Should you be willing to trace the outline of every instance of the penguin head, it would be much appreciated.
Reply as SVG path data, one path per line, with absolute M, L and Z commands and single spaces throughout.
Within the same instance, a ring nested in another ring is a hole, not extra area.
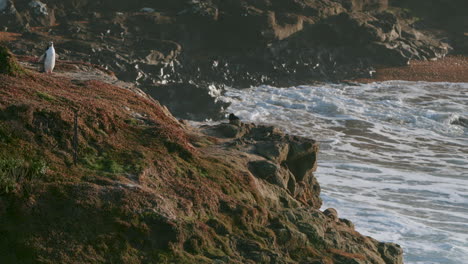
M 48 44 L 48 47 L 53 47 L 53 42 L 51 40 Z

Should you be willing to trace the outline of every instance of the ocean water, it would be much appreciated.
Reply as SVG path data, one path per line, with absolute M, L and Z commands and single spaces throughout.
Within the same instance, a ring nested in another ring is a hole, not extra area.
M 461 116 L 468 117 L 468 83 L 435 83 L 393 81 L 389 82 L 356 85 L 330 84 L 284 88 L 264 86 L 246 89 L 229 89 L 221 99 L 232 103 L 228 111 L 236 114 L 245 122 L 251 122 L 276 125 L 289 133 L 313 138 L 320 142 L 319 166 L 316 175 L 322 187 L 323 209 L 330 207 L 337 208 L 340 218 L 347 218 L 354 222 L 358 231 L 382 241 L 399 243 L 404 249 L 405 263 L 434 263 L 455 264 L 468 263 L 468 128 L 451 123 Z

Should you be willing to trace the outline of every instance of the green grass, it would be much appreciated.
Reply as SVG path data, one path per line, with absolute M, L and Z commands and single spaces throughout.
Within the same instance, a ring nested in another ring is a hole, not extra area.
M 12 192 L 24 182 L 42 178 L 46 175 L 48 168 L 46 162 L 36 156 L 30 151 L 23 149 L 18 143 L 17 132 L 16 134 L 6 124 L 0 124 L 0 195 L 10 193 Z
M 38 97 L 44 100 L 49 102 L 56 101 L 56 98 L 55 97 L 44 92 L 38 91 L 37 90 L 36 94 Z
M 11 192 L 15 190 L 18 185 L 25 181 L 29 181 L 43 177 L 47 171 L 47 165 L 44 161 L 40 160 L 32 159 L 27 159 L 23 157 L 17 156 L 8 156 L 4 153 L 0 158 L 0 194 L 6 194 Z
M 138 174 L 146 167 L 144 161 L 145 157 L 142 153 L 135 151 L 126 151 L 120 152 L 112 151 L 98 154 L 97 151 L 91 148 L 87 148 L 84 152 L 81 153 L 82 157 L 78 162 L 83 165 L 87 168 L 92 170 L 104 172 L 112 174 L 121 174 L 125 173 Z
M 8 129 L 7 130 L 4 126 L 3 127 L 1 123 L 0 126 L 0 143 L 4 143 L 9 144 L 7 143 L 12 143 L 14 139 L 13 133 Z
M 121 165 L 115 160 L 107 156 L 97 156 L 87 155 L 82 161 L 85 166 L 93 170 L 101 171 L 116 174 L 122 173 L 125 171 L 123 166 Z

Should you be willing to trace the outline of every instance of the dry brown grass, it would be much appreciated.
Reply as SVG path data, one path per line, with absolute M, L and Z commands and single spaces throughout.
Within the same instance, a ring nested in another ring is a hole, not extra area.
M 7 32 L 1 32 L 0 30 L 0 43 L 3 42 L 9 42 L 19 40 L 17 39 L 21 37 L 21 34 L 17 33 Z

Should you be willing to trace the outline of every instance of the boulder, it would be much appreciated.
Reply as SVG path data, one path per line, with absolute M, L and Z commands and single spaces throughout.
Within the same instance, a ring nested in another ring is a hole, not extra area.
M 378 242 L 378 249 L 385 263 L 398 264 L 403 264 L 403 250 L 400 246 L 400 245 L 392 243 L 388 243 Z
M 468 118 L 464 117 L 458 117 L 458 118 L 452 121 L 451 124 L 456 125 L 462 126 L 463 127 L 468 128 Z
M 260 155 L 270 160 L 280 164 L 287 159 L 287 157 L 289 150 L 289 146 L 290 145 L 285 142 L 263 141 L 261 141 L 257 143 L 255 147 L 255 151 Z
M 282 188 L 287 189 L 289 180 L 292 176 L 290 172 L 284 168 L 276 164 L 266 160 L 255 161 L 249 162 L 249 170 L 257 177 L 265 180 Z
M 30 24 L 30 26 L 52 26 L 56 24 L 55 12 L 54 9 L 50 8 L 44 3 L 38 0 L 34 0 L 29 2 L 24 13 L 24 18 L 26 22 Z
M 333 208 L 329 208 L 327 209 L 323 212 L 325 216 L 326 215 L 329 218 L 334 221 L 338 221 L 339 220 L 338 215 L 338 211 L 337 213 L 336 209 Z
M 316 170 L 317 166 L 317 154 L 319 149 L 318 145 L 315 141 L 308 139 L 300 137 L 293 136 L 288 138 L 289 146 L 289 150 L 287 160 L 286 158 L 285 163 L 289 169 L 293 173 L 295 177 L 298 182 L 302 181 L 314 171 Z

